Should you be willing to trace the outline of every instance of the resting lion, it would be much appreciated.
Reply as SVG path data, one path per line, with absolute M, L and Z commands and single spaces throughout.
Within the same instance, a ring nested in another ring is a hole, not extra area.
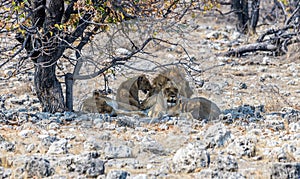
M 221 112 L 218 106 L 213 102 L 203 97 L 197 97 L 189 99 L 187 98 L 182 98 L 177 106 L 172 110 L 180 111 L 182 114 L 187 113 L 191 115 L 194 119 L 203 119 L 214 120 L 218 119 Z
M 174 86 L 175 85 L 178 91 L 178 96 L 183 97 L 189 98 L 194 93 L 189 85 L 189 83 L 185 78 L 184 72 L 182 68 L 176 67 L 172 67 L 174 68 L 167 69 L 159 73 L 152 81 L 152 90 L 150 90 L 149 95 L 147 99 L 143 101 L 141 105 L 143 109 L 148 109 L 152 107 L 156 102 L 157 95 L 167 86 L 171 84 Z
M 148 116 L 155 118 L 160 118 L 165 115 L 174 116 L 179 116 L 183 114 L 187 115 L 195 119 L 204 119 L 213 120 L 217 119 L 221 112 L 217 105 L 211 101 L 207 99 L 202 97 L 198 97 L 190 99 L 184 97 L 180 97 L 178 89 L 174 83 L 168 82 L 163 88 L 159 94 L 153 96 L 148 102 L 154 105 L 149 109 Z
M 116 100 L 119 102 L 131 105 L 132 106 L 134 106 L 140 109 L 144 109 L 143 108 L 141 105 L 141 104 L 138 93 L 140 89 L 145 95 L 148 91 L 152 90 L 152 87 L 148 79 L 145 75 L 141 75 L 129 79 L 123 82 L 119 87 L 117 91 L 117 93 Z
M 100 91 L 95 90 L 93 93 L 93 97 L 88 98 L 83 102 L 81 110 L 84 112 L 97 113 L 102 113 L 102 114 L 106 113 L 111 115 L 112 116 L 123 115 L 121 114 L 130 115 L 134 114 L 136 115 L 145 116 L 145 113 L 141 111 L 135 106 L 130 105 L 125 103 L 119 102 L 108 97 Z
M 145 108 L 150 108 L 148 114 L 151 117 L 159 118 L 166 114 L 172 116 L 173 116 L 177 115 L 172 112 L 173 113 L 169 113 L 172 111 L 170 109 L 178 105 L 179 100 L 179 91 L 175 84 L 171 81 L 168 81 L 161 90 L 158 94 L 155 94 L 148 98 L 143 104 Z
M 172 81 L 176 84 L 179 91 L 179 95 L 182 96 L 189 98 L 192 96 L 193 92 L 193 91 L 190 86 L 188 81 L 185 78 L 184 71 L 182 68 L 176 67 L 172 67 L 174 68 L 167 69 L 158 74 L 153 80 L 152 83 L 153 84 L 153 88 L 149 95 L 158 94 L 162 89 L 168 82 L 168 81 Z
M 113 114 L 114 112 L 114 110 L 112 106 L 108 105 L 105 99 L 110 99 L 100 91 L 96 90 L 95 90 L 92 97 L 88 97 L 88 98 L 84 100 L 81 106 L 81 111 L 85 112 L 94 113 L 104 113 Z

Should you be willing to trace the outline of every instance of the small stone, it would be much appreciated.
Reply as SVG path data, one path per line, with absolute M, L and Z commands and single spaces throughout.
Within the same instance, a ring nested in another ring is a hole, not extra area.
M 16 147 L 15 148 L 15 144 L 11 142 L 5 141 L 0 143 L 0 148 L 1 150 L 5 150 L 7 152 L 14 152 Z
M 36 117 L 37 115 L 38 119 L 42 120 L 46 120 L 50 118 L 51 114 L 52 113 L 44 112 L 38 112 L 37 114 L 36 112 Z
M 104 150 L 105 154 L 106 157 L 109 158 L 128 158 L 133 157 L 132 149 L 129 147 L 125 145 L 115 146 L 114 146 L 110 143 L 108 143 L 108 144 L 105 148 Z
M 208 146 L 213 148 L 214 147 L 219 147 L 223 146 L 230 141 L 231 141 L 232 138 L 231 131 L 227 129 L 225 125 L 222 123 L 217 123 L 207 129 L 207 131 L 203 131 L 202 133 L 204 140 L 204 142 L 206 142 Z
M 68 153 L 68 149 L 67 147 L 68 141 L 65 139 L 61 139 L 57 141 L 56 141 L 51 144 L 47 153 L 48 154 L 64 154 Z
M 27 177 L 31 178 L 36 177 L 45 178 L 43 177 L 48 177 L 54 174 L 54 170 L 51 166 L 49 161 L 45 159 L 42 158 L 32 157 L 31 158 L 27 160 L 24 167 L 27 174 Z
M 98 177 L 99 175 L 103 175 L 105 170 L 104 163 L 102 160 L 96 159 L 92 159 L 90 164 L 89 164 L 87 169 L 86 172 L 86 176 L 89 177 Z
M 296 81 L 295 80 L 291 80 L 287 82 L 287 85 L 293 85 L 291 86 L 296 85 Z
M 73 121 L 77 116 L 77 114 L 73 112 L 69 112 L 67 111 L 62 114 L 64 114 L 61 118 L 67 121 Z
M 195 178 L 213 178 L 228 179 L 226 178 L 233 179 L 246 179 L 246 177 L 240 173 L 236 172 L 221 171 L 208 169 L 203 169 L 205 170 L 201 170 L 201 172 L 197 173 L 195 176 Z
M 233 155 L 235 155 L 241 157 L 241 156 L 254 157 L 256 154 L 256 144 L 258 141 L 256 137 L 257 136 L 239 136 L 241 137 L 237 137 L 232 143 L 230 143 L 226 149 L 227 153 Z
M 299 179 L 300 177 L 300 163 L 276 163 L 272 165 L 270 178 L 274 178 L 283 179 L 287 178 L 294 179 Z
M 233 156 L 229 155 L 219 155 L 216 160 L 212 162 L 212 167 L 210 168 L 220 171 L 237 172 L 238 170 L 238 165 L 237 161 Z
M 142 147 L 142 151 L 147 152 L 151 152 L 155 154 L 163 155 L 165 153 L 164 149 L 161 144 L 156 141 L 150 137 L 147 137 L 147 136 L 143 138 L 141 142 Z
M 239 89 L 247 89 L 247 87 L 246 83 L 242 82 L 240 83 L 239 84 Z
M 18 135 L 24 138 L 26 138 L 32 136 L 32 134 L 36 133 L 32 130 L 22 130 L 21 133 L 20 131 Z
M 183 147 L 178 150 L 177 151 L 174 156 L 172 162 L 173 160 L 173 170 L 176 172 L 182 172 L 189 173 L 193 172 L 197 169 L 201 168 L 205 168 L 209 166 L 210 162 L 210 156 L 208 152 L 206 150 L 204 145 L 200 143 L 190 143 L 185 147 Z
M 128 171 L 118 170 L 111 170 L 107 175 L 106 179 L 125 179 L 130 176 L 130 173 L 126 172 Z
M 135 176 L 131 176 L 132 179 L 148 179 L 147 174 L 139 174 Z
M 56 123 L 53 122 L 48 125 L 48 129 L 50 129 L 55 130 L 60 128 L 60 125 Z
M 31 153 L 35 148 L 35 144 L 29 144 L 26 148 L 26 152 Z
M 300 133 L 300 120 L 299 122 L 295 123 L 297 122 L 290 123 L 289 126 L 289 131 L 291 132 L 295 132 Z

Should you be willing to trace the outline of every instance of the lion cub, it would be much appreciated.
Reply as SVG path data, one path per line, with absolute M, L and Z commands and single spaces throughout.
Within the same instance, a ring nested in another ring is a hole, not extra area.
M 116 100 L 119 102 L 131 105 L 136 107 L 140 109 L 143 109 L 141 102 L 139 98 L 139 94 L 138 93 L 140 89 L 145 94 L 153 89 L 152 88 L 152 87 L 149 80 L 148 79 L 145 75 L 141 75 L 129 79 L 123 82 L 119 87 L 117 91 Z

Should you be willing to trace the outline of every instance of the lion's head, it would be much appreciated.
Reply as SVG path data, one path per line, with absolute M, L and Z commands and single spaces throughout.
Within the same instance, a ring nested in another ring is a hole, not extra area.
M 138 89 L 142 91 L 146 94 L 148 91 L 152 90 L 152 87 L 150 82 L 146 76 L 144 75 L 140 75 L 137 80 Z
M 96 105 L 97 109 L 99 113 L 111 113 L 113 112 L 113 108 L 109 105 L 107 104 L 106 99 L 108 99 L 106 95 L 107 95 L 104 91 L 94 90 L 93 95 Z
M 177 87 L 172 81 L 168 81 L 164 86 L 161 91 L 164 102 L 168 105 L 165 107 L 169 108 L 173 107 L 178 104 L 179 96 L 179 91 Z

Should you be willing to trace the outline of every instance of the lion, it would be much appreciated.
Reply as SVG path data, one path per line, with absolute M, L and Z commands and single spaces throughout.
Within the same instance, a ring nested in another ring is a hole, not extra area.
M 167 115 L 173 116 L 175 112 L 169 113 L 171 111 L 170 109 L 178 105 L 179 97 L 179 91 L 175 83 L 171 81 L 167 81 L 167 83 L 166 83 L 158 94 L 155 94 L 151 96 L 143 103 L 142 104 L 146 109 L 149 108 L 150 108 L 148 114 L 151 117 L 157 118 L 161 118 L 162 116 Z
M 173 109 L 172 110 L 180 111 L 182 115 L 183 114 L 189 114 L 193 117 L 192 118 L 200 120 L 201 119 L 206 119 L 210 121 L 219 119 L 219 115 L 221 114 L 221 111 L 217 105 L 213 102 L 203 97 L 195 97 L 195 98 L 188 99 L 190 98 L 181 98 L 178 105 Z
M 96 106 L 98 112 L 101 113 L 115 114 L 114 108 L 106 102 L 110 100 L 110 98 L 106 96 L 106 94 L 101 91 L 95 90 L 93 93 L 93 95 Z
M 149 96 L 151 96 L 155 94 L 158 94 L 169 81 L 171 81 L 171 79 L 162 74 L 158 74 L 152 81 L 152 89 L 149 93 Z
M 89 97 L 85 99 L 82 103 L 80 107 L 80 111 L 86 112 L 89 113 L 98 113 L 98 108 L 97 110 L 96 103 L 94 97 Z
M 145 116 L 145 113 L 135 106 L 134 106 L 114 100 L 101 91 L 95 90 L 93 93 L 93 97 L 88 98 L 83 102 L 81 110 L 84 112 L 108 114 L 113 117 L 120 115 L 134 115 Z
M 107 104 L 106 99 L 110 99 L 102 91 L 94 90 L 93 92 L 93 96 L 91 97 L 86 98 L 83 102 L 81 106 L 81 111 L 91 113 L 106 113 L 110 114 L 113 113 L 114 109 L 109 105 Z
M 169 81 L 173 81 L 176 84 L 179 91 L 180 96 L 183 96 L 189 98 L 193 95 L 193 91 L 190 86 L 188 81 L 185 78 L 184 71 L 182 68 L 176 67 L 172 67 L 174 68 L 167 69 L 158 74 L 153 80 L 152 82 L 153 86 L 152 90 L 149 94 L 149 96 L 156 94 L 158 94 L 162 89 Z
M 165 115 L 172 116 L 177 116 L 186 115 L 198 120 L 203 119 L 213 120 L 217 119 L 221 112 L 219 108 L 216 104 L 209 100 L 203 97 L 196 97 L 191 99 L 180 96 L 179 91 L 176 85 L 172 82 L 168 82 L 158 94 L 153 96 L 148 102 L 154 105 L 149 109 L 148 115 L 153 118 L 160 118 Z
M 149 91 L 147 99 L 146 99 L 141 103 L 142 109 L 148 109 L 152 107 L 156 102 L 157 94 L 159 94 L 166 85 L 170 84 L 175 85 L 178 90 L 179 94 L 179 96 L 188 98 L 192 96 L 193 95 L 193 91 L 190 86 L 188 81 L 186 80 L 184 76 L 184 72 L 182 68 L 174 67 L 173 68 L 167 69 L 158 74 L 152 81 L 152 90 Z
M 147 77 L 143 74 L 129 79 L 123 82 L 119 87 L 117 91 L 116 100 L 116 101 L 133 106 L 137 107 L 139 109 L 143 109 L 142 105 L 141 107 L 141 102 L 139 98 L 139 90 L 146 94 L 153 89 L 150 82 Z

